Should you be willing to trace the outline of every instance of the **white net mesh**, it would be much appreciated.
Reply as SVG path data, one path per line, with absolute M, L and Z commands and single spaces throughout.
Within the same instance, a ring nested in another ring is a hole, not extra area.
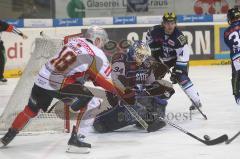
M 9 100 L 7 105 L 0 118 L 0 131 L 7 131 L 17 114 L 23 110 L 28 101 L 34 81 L 34 79 L 43 64 L 51 57 L 62 48 L 63 40 L 57 39 L 47 39 L 37 38 L 35 41 L 35 48 L 27 65 L 10 99 Z M 64 120 L 57 117 L 53 110 L 52 113 L 46 113 L 40 112 L 38 116 L 31 121 L 22 131 L 28 132 L 51 131 L 64 131 Z

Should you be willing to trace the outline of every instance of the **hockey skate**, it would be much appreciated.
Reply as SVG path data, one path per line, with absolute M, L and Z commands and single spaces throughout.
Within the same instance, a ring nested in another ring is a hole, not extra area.
M 0 140 L 0 147 L 3 147 L 8 145 L 18 133 L 15 129 L 11 128 L 10 127 L 8 131 Z
M 83 142 L 83 140 L 85 137 L 84 135 L 78 136 L 77 133 L 76 128 L 74 125 L 72 132 L 71 137 L 68 142 L 68 147 L 66 151 L 66 152 L 73 153 L 88 153 L 90 152 L 91 144 L 90 144 Z
M 0 78 L 0 85 L 6 85 L 7 83 L 7 79 L 3 78 Z

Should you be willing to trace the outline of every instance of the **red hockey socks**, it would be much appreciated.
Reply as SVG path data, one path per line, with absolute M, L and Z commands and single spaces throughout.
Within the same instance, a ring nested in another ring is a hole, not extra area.
M 12 124 L 12 128 L 18 131 L 22 130 L 29 121 L 31 118 L 35 117 L 38 113 L 33 112 L 29 107 L 30 106 L 26 106 L 23 111 L 19 113 L 15 119 Z

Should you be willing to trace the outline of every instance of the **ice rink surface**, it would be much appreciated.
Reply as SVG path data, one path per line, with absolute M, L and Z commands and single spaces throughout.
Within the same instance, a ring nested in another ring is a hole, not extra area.
M 88 139 L 92 146 L 90 154 L 72 154 L 66 153 L 67 144 L 70 134 L 45 134 L 34 136 L 17 136 L 8 147 L 0 150 L 0 159 L 85 159 L 173 159 L 223 159 L 239 159 L 240 155 L 240 137 L 235 140 L 229 145 L 222 144 L 214 146 L 207 146 L 179 131 L 171 126 L 167 126 L 157 132 L 151 133 L 146 133 L 142 130 L 138 130 L 131 126 L 117 132 L 105 134 L 100 134 L 90 133 Z M 167 117 L 180 126 L 202 138 L 204 134 L 208 134 L 212 139 L 226 133 L 231 137 L 240 130 L 240 106 L 236 105 L 232 95 L 231 82 L 231 70 L 229 65 L 227 66 L 212 66 L 190 67 L 190 76 L 194 84 L 199 91 L 202 100 L 203 108 L 203 112 L 208 116 L 208 120 L 204 120 L 200 114 L 195 114 L 187 116 L 190 102 L 186 96 L 179 87 L 175 85 L 176 92 L 169 101 L 167 108 Z M 17 82 L 17 79 L 9 79 L 8 84 L 0 86 L 0 102 L 1 100 L 0 112 L 2 111 Z

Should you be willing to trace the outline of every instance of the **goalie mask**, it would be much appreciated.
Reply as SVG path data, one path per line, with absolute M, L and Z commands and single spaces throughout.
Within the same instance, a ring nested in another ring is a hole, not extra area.
M 128 51 L 132 52 L 133 59 L 137 62 L 136 63 L 138 66 L 142 64 L 147 58 L 151 56 L 151 51 L 149 46 L 147 45 L 149 44 L 143 43 L 145 42 L 138 40 L 140 41 L 135 41 L 130 48 L 130 50 Z
M 103 48 L 104 45 L 109 41 L 107 32 L 102 28 L 98 26 L 91 26 L 91 28 L 90 26 L 85 34 L 86 39 L 88 39 L 92 41 L 94 45 L 98 47 L 99 48 Z M 96 41 L 97 37 L 99 40 L 99 42 Z

